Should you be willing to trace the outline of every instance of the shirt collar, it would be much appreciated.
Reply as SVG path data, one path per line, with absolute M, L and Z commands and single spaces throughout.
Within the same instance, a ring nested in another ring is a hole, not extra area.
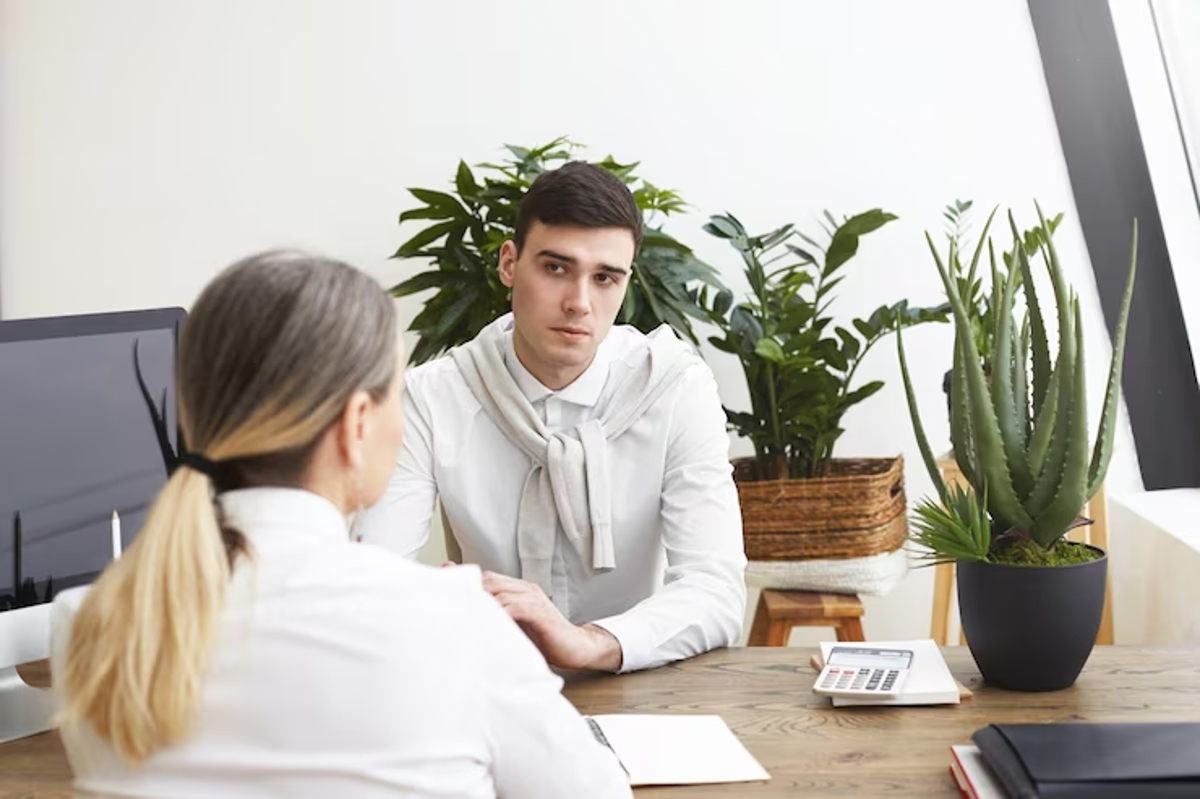
M 555 391 L 545 386 L 527 370 L 515 353 L 513 342 L 513 332 L 511 326 L 503 335 L 503 353 L 506 366 L 523 394 L 531 404 L 552 395 L 557 396 L 560 400 L 591 408 L 598 401 L 607 381 L 611 358 L 607 338 L 600 343 L 592 362 L 578 378 L 563 389 Z
M 349 543 L 350 539 L 345 518 L 336 506 L 324 497 L 303 489 L 269 487 L 240 489 L 223 493 L 218 497 L 225 521 L 257 546 L 274 543 L 293 545 L 300 543 Z

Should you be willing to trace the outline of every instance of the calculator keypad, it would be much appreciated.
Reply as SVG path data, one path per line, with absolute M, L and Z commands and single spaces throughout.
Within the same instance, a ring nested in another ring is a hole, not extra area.
M 893 693 L 900 671 L 895 669 L 842 667 L 829 669 L 818 686 L 821 690 L 843 692 L 870 692 L 884 694 Z

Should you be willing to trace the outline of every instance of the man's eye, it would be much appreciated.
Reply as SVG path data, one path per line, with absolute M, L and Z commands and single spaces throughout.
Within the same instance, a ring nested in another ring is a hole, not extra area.
M 548 263 L 546 266 L 547 271 L 551 273 L 556 274 L 561 273 L 565 271 L 565 267 L 561 264 L 557 263 Z
M 603 283 L 607 284 L 616 283 L 615 278 L 611 275 L 607 273 L 601 273 L 596 276 L 597 281 Z

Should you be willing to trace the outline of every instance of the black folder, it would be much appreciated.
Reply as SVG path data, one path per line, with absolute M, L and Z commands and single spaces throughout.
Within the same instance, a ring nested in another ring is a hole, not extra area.
M 1026 799 L 1037 797 L 1090 797 L 1094 799 L 1125 799 L 1129 797 L 1200 797 L 1200 723 L 1065 723 L 1061 724 L 994 724 L 977 731 L 972 738 L 982 755 L 1004 785 L 1010 797 Z

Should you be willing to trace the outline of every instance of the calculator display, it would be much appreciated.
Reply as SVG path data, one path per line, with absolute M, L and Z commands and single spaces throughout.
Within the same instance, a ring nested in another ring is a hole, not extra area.
M 907 669 L 911 665 L 912 651 L 883 649 L 835 647 L 831 650 L 828 662 L 828 666 L 890 669 Z

